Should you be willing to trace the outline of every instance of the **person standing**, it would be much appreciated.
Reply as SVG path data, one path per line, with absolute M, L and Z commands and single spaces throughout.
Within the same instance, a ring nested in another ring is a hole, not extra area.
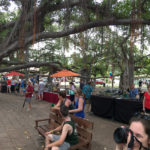
M 138 89 L 136 89 L 134 84 L 133 83 L 130 87 L 129 92 L 129 97 L 133 99 L 137 99 L 138 97 Z
M 85 104 L 85 112 L 90 112 L 91 101 L 90 97 L 91 99 L 91 95 L 93 90 L 92 84 L 90 81 L 83 87 L 82 92 L 84 94 L 86 106 Z
M 8 79 L 7 82 L 7 93 L 11 93 L 11 80 Z
M 37 80 L 39 84 L 39 75 L 36 76 L 36 82 Z
M 80 89 L 82 90 L 84 86 L 84 83 L 82 79 L 80 81 Z
M 42 79 L 39 84 L 39 96 L 40 100 L 43 100 L 43 94 L 45 87 L 45 85 Z
M 39 88 L 38 79 L 34 85 L 34 89 L 35 99 L 38 100 L 39 98 L 38 91 L 39 93 Z
M 17 94 L 17 90 L 19 83 L 19 82 L 16 78 L 15 82 L 14 89 L 15 94 Z
M 148 85 L 147 88 L 147 92 L 144 93 L 143 106 L 143 111 L 147 113 L 150 113 L 150 85 Z
M 31 75 L 30 77 L 30 81 L 32 84 L 33 86 L 35 82 L 35 80 Z
M 68 83 L 70 84 L 70 90 L 69 91 L 70 99 L 72 102 L 72 104 L 74 104 L 74 100 L 76 88 L 73 82 Z
M 143 87 L 142 86 L 142 82 L 143 84 L 142 80 L 139 80 L 139 88 Z
M 15 90 L 15 78 L 13 77 L 11 81 L 11 92 L 14 92 Z
M 23 79 L 21 80 L 20 89 L 20 94 L 23 95 L 24 94 L 25 86 L 25 80 Z
M 30 81 L 28 81 L 28 84 L 26 89 L 25 98 L 27 103 L 28 101 L 28 107 L 27 111 L 30 111 L 32 107 L 31 106 L 31 100 L 33 92 L 33 87 Z

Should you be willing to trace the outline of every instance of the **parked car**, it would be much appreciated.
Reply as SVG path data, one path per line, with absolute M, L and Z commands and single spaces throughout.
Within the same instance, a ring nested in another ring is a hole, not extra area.
M 96 84 L 99 84 L 104 86 L 105 88 L 105 82 L 102 80 L 97 79 L 96 82 Z

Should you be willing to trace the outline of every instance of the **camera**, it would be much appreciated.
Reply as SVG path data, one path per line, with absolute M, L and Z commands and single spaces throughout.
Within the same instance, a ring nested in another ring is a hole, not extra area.
M 121 128 L 117 128 L 114 132 L 113 136 L 116 143 L 118 144 L 123 143 L 123 144 L 127 143 L 128 134 L 130 130 L 128 129 L 130 128 L 123 128 L 119 127 Z
M 127 142 L 129 131 L 131 133 L 131 137 L 130 141 L 128 145 L 129 148 L 132 148 L 134 144 L 134 139 L 133 132 L 128 128 L 123 128 L 119 127 L 121 128 L 117 128 L 114 132 L 113 136 L 114 140 L 117 144 L 122 144 L 120 143 L 124 144 L 128 143 Z

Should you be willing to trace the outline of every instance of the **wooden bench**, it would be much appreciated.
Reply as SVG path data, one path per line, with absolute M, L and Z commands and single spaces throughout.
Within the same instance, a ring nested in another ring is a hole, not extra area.
M 91 150 L 92 135 L 93 127 L 93 122 L 90 121 L 86 119 L 84 119 L 71 115 L 72 118 L 76 124 L 76 128 L 78 133 L 79 143 L 75 145 L 71 146 L 69 150 L 77 150 L 75 149 L 82 150 Z M 46 119 L 36 120 L 35 122 L 36 126 L 35 127 L 41 136 L 42 135 L 44 137 L 45 132 L 49 131 L 56 128 L 57 127 L 62 123 L 62 119 L 59 111 L 55 111 L 50 113 L 50 117 Z

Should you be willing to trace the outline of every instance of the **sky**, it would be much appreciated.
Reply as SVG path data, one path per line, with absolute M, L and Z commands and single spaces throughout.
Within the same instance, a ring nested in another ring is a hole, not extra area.
M 14 2 L 11 1 L 11 3 L 10 1 L 11 5 L 8 9 L 8 11 L 13 12 L 16 8 L 17 10 L 17 7 Z M 1 8 L 3 7 L 0 7 L 0 10 L 3 12 L 7 12 Z
M 11 2 L 11 7 L 9 7 L 10 12 L 11 11 L 13 11 L 18 8 L 17 7 L 15 4 L 15 3 Z

